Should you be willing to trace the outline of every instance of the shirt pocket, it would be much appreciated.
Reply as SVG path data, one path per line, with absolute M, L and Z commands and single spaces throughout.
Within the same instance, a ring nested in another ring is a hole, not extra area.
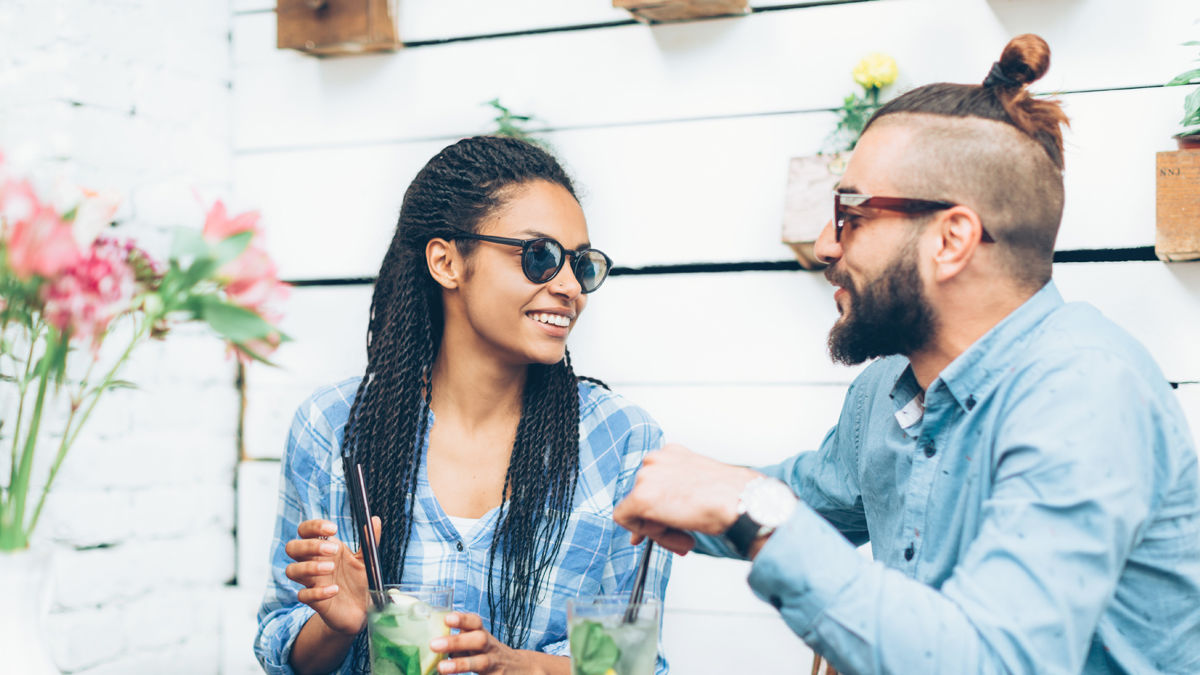
M 570 514 L 553 574 L 555 587 L 580 596 L 593 595 L 601 592 L 601 584 L 610 555 L 612 539 L 615 533 L 616 526 L 611 516 L 578 509 Z

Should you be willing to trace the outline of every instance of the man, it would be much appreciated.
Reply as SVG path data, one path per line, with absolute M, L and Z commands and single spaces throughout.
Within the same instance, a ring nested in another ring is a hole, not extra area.
M 844 673 L 1130 672 L 1200 673 L 1200 480 L 1191 436 L 1169 385 L 1144 348 L 1087 304 L 1064 304 L 1049 275 L 1063 201 L 1060 122 L 1067 121 L 1055 102 L 1031 99 L 1023 87 L 1046 71 L 1049 52 L 1039 37 L 1015 38 L 982 86 L 934 84 L 903 95 L 877 112 L 861 138 L 835 196 L 835 217 L 816 243 L 841 314 L 830 335 L 831 356 L 850 365 L 881 356 L 852 383 L 839 420 L 820 448 L 759 471 L 719 463 L 673 445 L 646 458 L 632 493 L 614 515 L 638 539 L 650 537 L 679 554 L 691 550 L 754 559 L 749 583 L 807 643 Z M 874 562 L 858 554 L 854 547 L 870 540 Z

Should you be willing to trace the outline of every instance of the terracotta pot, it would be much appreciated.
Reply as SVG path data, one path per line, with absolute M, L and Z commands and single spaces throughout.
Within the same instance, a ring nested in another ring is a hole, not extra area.
M 1182 134 L 1174 136 L 1177 142 L 1178 148 L 1180 150 L 1195 150 L 1200 149 L 1200 131 L 1187 134 Z
M 60 675 L 51 658 L 44 623 L 50 606 L 52 571 L 50 550 L 36 551 L 0 552 L 0 578 L 5 579 L 9 592 L 0 607 L 0 664 L 5 672 L 18 673 L 25 675 Z

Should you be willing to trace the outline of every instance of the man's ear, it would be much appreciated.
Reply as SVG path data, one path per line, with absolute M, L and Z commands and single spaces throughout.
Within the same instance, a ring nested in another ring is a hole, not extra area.
M 426 262 L 432 278 L 445 289 L 457 289 L 463 277 L 464 262 L 460 253 L 454 243 L 442 238 L 432 238 L 427 243 L 425 253 Z
M 977 213 L 968 207 L 959 205 L 938 213 L 932 228 L 939 236 L 938 247 L 933 258 L 935 280 L 941 282 L 954 278 L 964 270 L 973 258 L 981 241 L 983 230 L 982 222 Z

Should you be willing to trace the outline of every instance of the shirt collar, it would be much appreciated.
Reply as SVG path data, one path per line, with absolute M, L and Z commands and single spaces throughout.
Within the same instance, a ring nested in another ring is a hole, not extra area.
M 1054 282 L 1050 281 L 1019 307 L 993 327 L 946 367 L 929 387 L 931 391 L 935 389 L 939 381 L 962 408 L 969 411 L 992 389 L 1016 357 L 1024 350 L 1025 344 L 1033 335 L 1033 328 L 1064 303 Z M 911 400 L 917 387 L 910 365 L 901 372 L 891 395 L 899 409 Z

